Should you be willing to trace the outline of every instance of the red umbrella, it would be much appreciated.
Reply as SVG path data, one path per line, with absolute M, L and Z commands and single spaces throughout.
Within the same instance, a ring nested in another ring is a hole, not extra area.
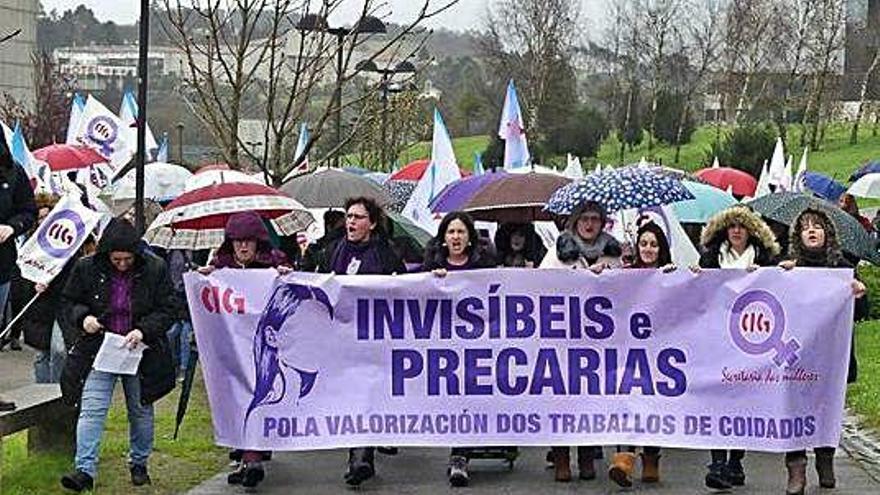
M 389 177 L 389 180 L 405 180 L 416 181 L 420 180 L 431 163 L 430 159 L 420 159 L 412 162 L 405 166 L 397 172 L 393 174 Z M 466 176 L 471 175 L 471 173 L 462 169 L 460 169 L 462 176 Z
M 726 167 L 719 167 L 717 168 L 707 168 L 697 171 L 695 175 L 709 184 L 725 191 L 731 188 L 734 195 L 742 197 L 749 196 L 753 196 L 757 187 L 757 180 L 751 175 L 746 172 L 737 169 Z
M 222 243 L 225 224 L 231 214 L 246 211 L 255 211 L 264 219 L 270 221 L 280 235 L 293 235 L 305 229 L 315 220 L 303 205 L 278 191 L 265 185 L 248 183 L 221 183 L 186 192 L 170 203 L 149 227 L 143 238 L 150 244 L 168 249 L 189 249 L 194 250 L 218 247 Z
M 52 171 L 59 171 L 83 169 L 99 163 L 106 163 L 107 159 L 102 156 L 95 150 L 87 146 L 68 144 L 54 144 L 35 150 L 33 153 L 34 157 L 47 163 Z

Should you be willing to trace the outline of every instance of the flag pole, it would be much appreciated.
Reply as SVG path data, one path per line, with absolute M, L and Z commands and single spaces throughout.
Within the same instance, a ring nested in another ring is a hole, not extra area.
M 32 305 L 39 297 L 42 293 L 37 293 L 7 325 L 4 330 L 0 334 L 0 340 L 5 339 L 8 335 L 13 327 L 21 318 L 28 310 Z
M 138 112 L 136 120 L 137 130 L 136 175 L 135 192 L 136 196 L 135 205 L 135 224 L 137 232 L 142 235 L 145 229 L 144 200 L 144 192 L 146 148 L 147 96 L 148 70 L 149 24 L 149 0 L 140 0 L 140 15 L 138 75 Z

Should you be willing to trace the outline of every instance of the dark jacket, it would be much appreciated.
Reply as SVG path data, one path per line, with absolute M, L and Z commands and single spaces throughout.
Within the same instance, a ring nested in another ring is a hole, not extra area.
M 382 269 L 375 273 L 371 272 L 358 272 L 361 274 L 380 274 L 389 275 L 395 273 L 406 273 L 406 268 L 400 257 L 396 254 L 388 240 L 381 235 L 377 235 L 372 238 L 370 242 L 374 243 L 374 249 L 378 250 L 378 255 Z M 321 273 L 331 273 L 338 257 L 340 254 L 343 243 L 347 242 L 343 236 L 327 246 L 324 257 L 321 261 L 318 271 Z
M 175 383 L 175 372 L 166 333 L 173 321 L 173 311 L 177 304 L 174 297 L 170 278 L 165 262 L 160 258 L 138 250 L 138 237 L 133 227 L 123 220 L 115 219 L 105 229 L 96 253 L 77 261 L 61 296 L 64 313 L 61 323 L 66 332 L 76 332 L 76 341 L 67 358 L 61 380 L 63 399 L 67 405 L 78 406 L 82 393 L 82 389 L 96 355 L 103 341 L 103 333 L 86 334 L 82 327 L 85 316 L 93 315 L 106 326 L 110 303 L 111 279 L 115 269 L 108 260 L 111 251 L 126 251 L 135 253 L 135 263 L 131 269 L 133 278 L 131 305 L 133 327 L 142 331 L 147 346 L 138 370 L 141 386 L 141 403 L 145 405 L 154 402 L 171 391 Z
M 14 232 L 5 243 L 0 244 L 0 283 L 9 282 L 16 263 L 17 253 L 15 238 L 28 232 L 34 223 L 37 213 L 33 192 L 28 177 L 22 168 L 9 161 L 7 165 L 3 163 L 3 151 L 0 149 L 0 223 L 11 226 Z M 0 132 L 0 139 L 2 139 L 2 132 Z
M 38 350 L 47 351 L 50 347 L 52 331 L 56 320 L 61 321 L 63 314 L 61 299 L 61 295 L 78 257 L 75 257 L 67 262 L 61 272 L 53 279 L 44 293 L 40 295 L 21 318 L 18 324 L 23 331 L 25 343 Z M 11 296 L 20 301 L 21 307 L 29 301 L 36 293 L 34 283 L 19 276 L 13 278 L 13 283 Z M 72 347 L 78 334 L 62 327 L 65 346 L 68 350 Z
M 233 250 L 233 240 L 255 240 L 257 244 L 256 260 L 249 266 L 240 268 L 275 267 L 288 264 L 288 259 L 284 252 L 274 248 L 271 244 L 268 230 L 257 213 L 251 212 L 241 212 L 230 216 L 224 229 L 224 242 L 217 250 L 210 264 L 217 268 L 240 267 L 235 261 Z
M 345 234 L 345 227 L 331 230 L 313 243 L 309 245 L 303 257 L 300 269 L 307 272 L 315 272 L 328 264 L 327 257 L 333 252 L 328 252 L 328 246 L 335 245 Z
M 450 269 L 447 260 L 447 251 L 443 247 L 438 239 L 434 237 L 428 244 L 425 251 L 425 258 L 420 271 L 431 271 L 439 268 Z M 482 243 L 478 243 L 478 247 L 471 250 L 468 261 L 461 269 L 467 270 L 493 268 L 498 267 L 494 257 Z

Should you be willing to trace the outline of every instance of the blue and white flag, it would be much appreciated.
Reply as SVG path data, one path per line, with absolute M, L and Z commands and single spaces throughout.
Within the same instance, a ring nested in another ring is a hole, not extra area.
M 76 134 L 79 129 L 84 109 L 86 104 L 85 101 L 79 93 L 75 93 L 71 104 L 71 108 L 68 127 L 67 129 L 66 144 L 79 144 L 76 138 Z
M 119 113 L 120 120 L 126 125 L 128 130 L 131 134 L 129 140 L 136 148 L 137 138 L 137 132 L 138 106 L 137 101 L 133 93 L 130 90 L 125 92 L 123 98 Z M 148 153 L 158 148 L 159 146 L 148 124 L 146 124 L 145 147 Z
M 508 86 L 498 133 L 500 138 L 505 141 L 504 166 L 506 170 L 530 166 L 531 159 L 528 147 L 526 133 L 516 89 L 512 79 Z
M 478 152 L 474 153 L 475 158 L 473 170 L 475 176 L 483 175 L 485 172 L 484 166 L 482 162 L 482 154 Z
M 168 148 L 169 144 L 168 139 L 168 134 L 164 132 L 155 156 L 155 162 L 166 163 L 168 162 L 169 151 Z
M 423 175 L 400 214 L 433 235 L 437 232 L 438 223 L 430 209 L 429 204 L 446 186 L 460 179 L 461 175 L 454 153 L 452 142 L 439 110 L 435 109 L 431 163 Z

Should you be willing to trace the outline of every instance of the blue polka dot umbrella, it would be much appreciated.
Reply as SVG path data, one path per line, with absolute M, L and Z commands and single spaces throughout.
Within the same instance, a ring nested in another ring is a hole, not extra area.
M 551 196 L 544 210 L 561 215 L 568 215 L 584 202 L 594 201 L 603 205 L 609 213 L 628 209 L 660 206 L 686 200 L 695 199 L 693 195 L 680 181 L 645 167 L 635 167 L 631 166 L 615 169 L 608 169 L 589 175 L 583 179 L 560 188 Z

